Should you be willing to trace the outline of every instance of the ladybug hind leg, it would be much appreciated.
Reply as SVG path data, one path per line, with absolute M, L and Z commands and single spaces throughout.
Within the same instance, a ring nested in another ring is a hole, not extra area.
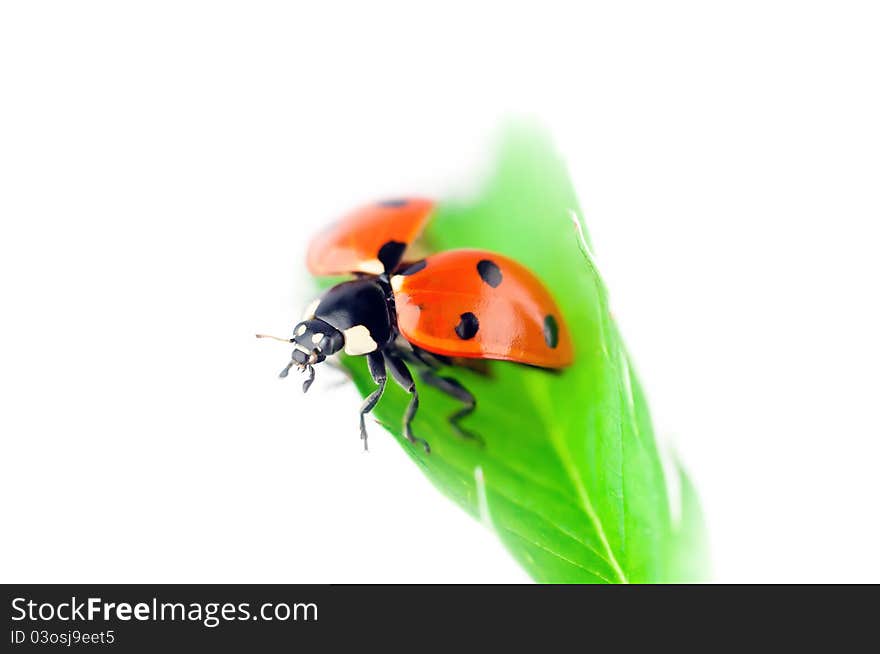
M 391 352 L 386 352 L 386 362 L 393 378 L 403 389 L 411 395 L 410 401 L 404 416 L 404 435 L 411 443 L 419 443 L 423 446 L 426 453 L 430 453 L 430 447 L 426 440 L 417 437 L 413 434 L 411 425 L 419 406 L 419 396 L 412 376 L 404 361 L 395 354 Z

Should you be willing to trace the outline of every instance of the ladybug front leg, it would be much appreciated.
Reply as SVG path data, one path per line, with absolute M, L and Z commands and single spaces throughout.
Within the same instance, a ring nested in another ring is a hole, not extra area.
M 411 394 L 411 399 L 404 416 L 404 433 L 407 439 L 413 443 L 421 443 L 426 453 L 430 453 L 430 447 L 426 440 L 413 436 L 411 425 L 419 405 L 419 399 L 417 390 L 412 376 L 408 368 L 402 359 L 392 352 L 386 352 L 386 360 L 392 376 L 397 383 L 407 392 Z
M 371 411 L 377 404 L 384 391 L 386 383 L 386 376 L 385 361 L 381 352 L 375 351 L 366 355 L 369 369 L 371 376 L 378 386 L 365 400 L 360 409 L 360 436 L 363 441 L 365 450 L 367 450 L 367 434 L 365 424 L 365 415 Z

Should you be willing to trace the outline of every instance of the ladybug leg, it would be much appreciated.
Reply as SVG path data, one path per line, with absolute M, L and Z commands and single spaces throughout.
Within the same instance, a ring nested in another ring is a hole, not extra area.
M 360 436 L 363 441 L 365 450 L 367 450 L 367 434 L 365 424 L 365 415 L 371 411 L 377 404 L 384 391 L 386 383 L 386 374 L 384 357 L 381 352 L 376 351 L 367 354 L 368 367 L 373 380 L 377 383 L 378 387 L 365 399 L 360 409 Z
M 430 453 L 430 445 L 423 439 L 416 437 L 412 432 L 411 424 L 417 411 L 419 404 L 419 399 L 417 390 L 412 376 L 404 361 L 395 354 L 387 351 L 386 356 L 387 364 L 393 378 L 403 389 L 411 395 L 411 399 L 404 416 L 404 435 L 411 443 L 421 443 L 426 453 Z
M 480 441 L 480 437 L 460 426 L 459 422 L 473 412 L 476 407 L 476 398 L 462 384 L 452 377 L 442 377 L 429 370 L 421 371 L 420 376 L 423 382 L 439 390 L 449 396 L 462 402 L 465 406 L 450 416 L 448 421 L 457 434 L 462 438 Z

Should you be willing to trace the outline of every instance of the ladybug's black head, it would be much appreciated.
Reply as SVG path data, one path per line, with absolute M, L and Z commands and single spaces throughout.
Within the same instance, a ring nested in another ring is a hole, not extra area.
M 314 365 L 323 361 L 343 348 L 345 343 L 344 335 L 339 331 L 324 321 L 317 319 L 310 319 L 297 324 L 294 330 L 292 339 L 285 339 L 258 333 L 257 338 L 268 338 L 294 344 L 295 348 L 288 364 L 280 373 L 281 378 L 286 377 L 290 369 L 296 367 L 300 372 L 308 371 L 309 375 L 303 386 L 303 391 L 306 392 L 314 380 L 315 376 Z
M 327 323 L 318 319 L 310 319 L 300 323 L 294 328 L 293 339 L 296 348 L 293 352 L 292 357 L 293 364 L 303 367 L 324 361 L 326 357 L 336 353 L 344 347 L 344 338 L 343 334 Z

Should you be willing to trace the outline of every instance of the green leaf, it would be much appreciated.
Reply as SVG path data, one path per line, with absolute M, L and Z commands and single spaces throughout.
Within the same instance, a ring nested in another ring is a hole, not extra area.
M 707 580 L 710 575 L 710 563 L 708 555 L 708 539 L 705 527 L 702 510 L 696 490 L 680 463 L 675 461 L 675 470 L 680 490 L 680 517 L 674 525 L 673 540 L 670 546 L 670 572 L 668 577 L 671 582 L 694 583 Z
M 423 383 L 419 388 L 421 403 L 413 431 L 432 445 L 430 455 L 402 438 L 402 418 L 409 396 L 391 382 L 374 415 L 392 433 L 438 489 L 491 528 L 531 576 L 539 582 L 596 582 L 600 583 L 690 581 L 701 579 L 701 519 L 693 488 L 682 474 L 682 524 L 673 523 L 666 483 L 645 399 L 608 306 L 607 293 L 595 264 L 577 200 L 565 168 L 542 132 L 530 126 L 513 125 L 504 133 L 495 167 L 483 189 L 474 200 L 441 202 L 424 238 L 431 251 L 464 247 L 482 248 L 514 257 L 535 272 L 555 295 L 574 339 L 576 362 L 560 374 L 504 362 L 491 362 L 489 377 L 462 368 L 448 371 L 477 396 L 479 406 L 463 425 L 480 435 L 482 443 L 462 439 L 448 426 L 447 417 L 461 405 Z M 344 359 L 362 395 L 375 388 L 362 357 Z

